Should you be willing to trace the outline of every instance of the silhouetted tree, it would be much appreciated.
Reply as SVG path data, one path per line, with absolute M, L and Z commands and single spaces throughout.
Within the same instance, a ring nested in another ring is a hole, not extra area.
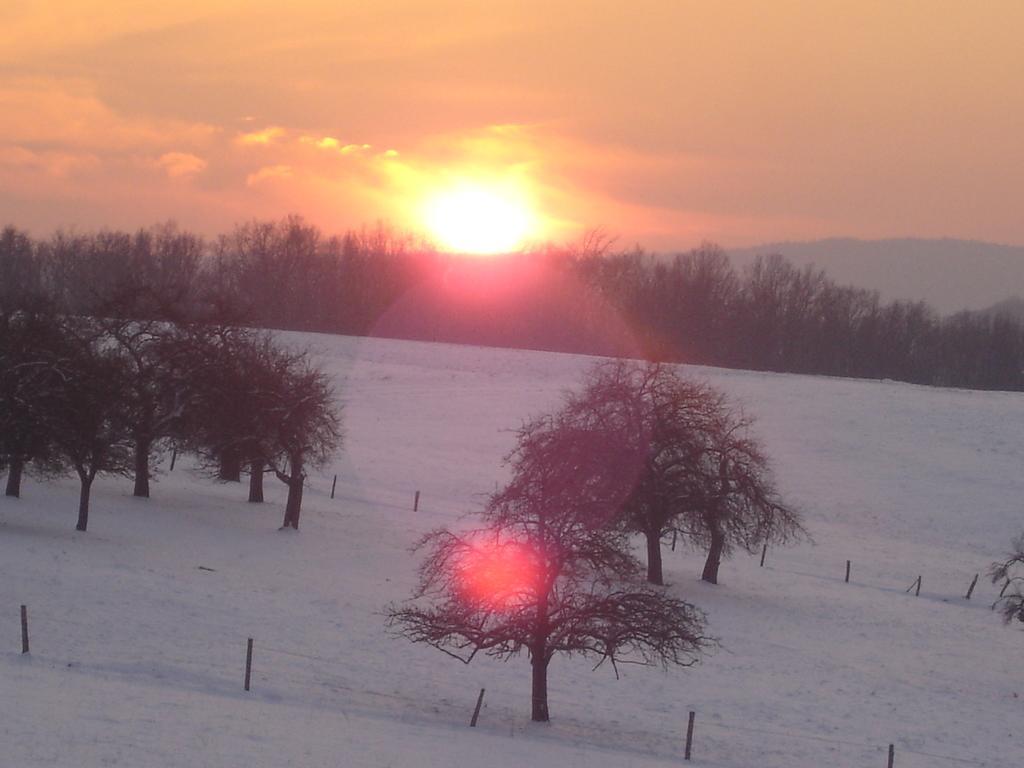
M 288 488 L 283 527 L 298 528 L 307 469 L 323 466 L 342 442 L 340 412 L 328 377 L 312 365 L 308 353 L 284 349 L 269 336 L 232 328 L 224 328 L 209 334 L 196 345 L 204 360 L 194 378 L 197 394 L 188 421 L 189 445 L 217 467 L 222 477 L 225 463 L 248 465 L 250 472 L 250 502 L 262 501 L 263 472 L 272 471 Z
M 261 405 L 260 417 L 269 428 L 261 457 L 288 489 L 282 528 L 298 528 L 307 469 L 324 467 L 341 443 L 342 435 L 339 409 L 329 377 L 311 364 L 307 353 L 294 354 L 279 351 L 272 356 L 267 379 L 260 393 Z
M 647 579 L 654 584 L 663 584 L 661 542 L 666 535 L 682 535 L 685 541 L 709 550 L 703 579 L 716 584 L 720 559 L 737 545 L 751 551 L 765 542 L 782 543 L 804 535 L 798 513 L 783 504 L 775 492 L 766 458 L 758 444 L 748 435 L 749 420 L 738 414 L 722 394 L 701 383 L 684 378 L 673 366 L 622 360 L 598 364 L 588 373 L 584 390 L 569 397 L 559 418 L 575 427 L 575 436 L 584 441 L 603 441 L 607 471 L 623 485 L 620 517 L 627 530 L 644 534 L 647 547 Z M 609 446 L 617 446 L 619 455 L 614 457 Z
M 0 469 L 7 468 L 6 496 L 20 497 L 22 478 L 26 467 L 31 461 L 37 471 L 47 474 L 59 470 L 54 461 L 52 440 L 48 427 L 48 414 L 55 398 L 65 385 L 62 375 L 62 357 L 66 352 L 63 335 L 57 318 L 45 307 L 10 312 L 0 311 Z
M 166 441 L 181 433 L 187 409 L 195 394 L 194 378 L 203 371 L 180 337 L 186 332 L 172 322 L 148 319 L 128 319 L 107 314 L 98 324 L 111 345 L 112 352 L 118 356 L 126 374 L 125 403 L 131 426 L 133 453 L 134 496 L 148 498 L 150 494 L 151 466 L 153 456 L 158 455 Z
M 389 608 L 389 624 L 401 635 L 413 641 L 427 643 L 467 663 L 480 653 L 503 659 L 528 651 L 532 669 L 532 720 L 548 721 L 547 674 L 550 661 L 558 653 L 597 657 L 600 661 L 688 666 L 696 662 L 711 640 L 704 635 L 704 616 L 690 604 L 636 581 L 641 568 L 631 553 L 626 533 L 614 521 L 623 491 L 622 479 L 608 462 L 607 443 L 579 438 L 578 426 L 555 415 L 539 418 L 519 430 L 517 448 L 508 458 L 514 475 L 506 487 L 492 496 L 482 514 L 484 528 L 462 533 L 441 529 L 428 534 L 417 547 L 427 553 L 419 572 L 419 584 L 411 602 Z
M 782 501 L 775 487 L 768 459 L 759 443 L 750 433 L 751 420 L 732 408 L 721 398 L 687 491 L 688 497 L 679 522 L 679 531 L 695 544 L 707 548 L 707 556 L 701 579 L 717 585 L 720 563 L 737 546 L 752 554 L 764 543 L 780 544 L 807 537 L 799 513 Z
M 129 474 L 132 467 L 132 422 L 128 402 L 129 374 L 112 344 L 95 323 L 84 320 L 66 321 L 65 328 L 69 341 L 69 355 L 60 361 L 63 385 L 48 406 L 46 417 L 48 431 L 52 438 L 56 453 L 62 462 L 76 473 L 80 481 L 79 513 L 76 530 L 87 531 L 91 488 L 96 476 L 101 473 Z
M 11 313 L 20 309 L 36 308 L 45 297 L 41 271 L 34 244 L 28 234 L 9 225 L 0 230 L 0 313 Z
M 696 476 L 696 468 L 705 449 L 710 426 L 719 404 L 719 398 L 707 387 L 679 376 L 673 367 L 663 364 L 618 360 L 597 364 L 587 374 L 583 391 L 569 396 L 560 416 L 564 423 L 574 425 L 573 434 L 580 440 L 603 443 L 606 467 L 597 469 L 616 477 L 621 486 L 619 515 L 627 530 L 644 534 L 647 548 L 647 581 L 663 585 L 661 539 L 676 529 L 675 520 L 687 510 Z
M 993 563 L 989 572 L 993 584 L 1002 582 L 1003 586 L 1000 596 L 993 607 L 999 607 L 1006 622 L 1016 621 L 1024 624 L 1024 532 L 1013 541 L 1013 549 L 1005 561 Z
M 193 324 L 177 342 L 178 349 L 172 356 L 182 361 L 187 370 L 188 402 L 180 442 L 198 454 L 205 468 L 221 481 L 239 481 L 243 462 L 248 461 L 262 469 L 250 479 L 250 501 L 262 501 L 262 478 L 269 428 L 263 416 L 262 380 L 266 379 L 274 344 L 269 336 L 233 326 Z

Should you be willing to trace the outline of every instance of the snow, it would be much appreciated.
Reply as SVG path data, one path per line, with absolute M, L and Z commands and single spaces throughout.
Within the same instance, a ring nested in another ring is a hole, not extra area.
M 693 368 L 688 371 L 721 388 L 754 416 L 785 494 L 803 509 L 815 544 L 769 551 L 765 568 L 743 552 L 724 564 L 719 587 L 700 583 L 701 553 L 665 552 L 670 589 L 704 609 L 722 648 L 698 666 L 678 671 L 624 666 L 621 679 L 580 659 L 555 658 L 550 673 L 551 725 L 529 724 L 529 668 L 525 659 L 467 665 L 386 634 L 384 605 L 409 596 L 418 558 L 407 549 L 425 530 L 461 524 L 506 475 L 500 464 L 522 419 L 555 406 L 593 360 L 579 356 L 385 340 L 287 334 L 287 340 L 312 347 L 336 380 L 345 405 L 346 445 L 332 466 L 310 479 L 299 533 L 279 532 L 285 487 L 268 482 L 268 504 L 247 505 L 243 486 L 206 481 L 180 459 L 174 473 L 165 466 L 150 500 L 133 499 L 126 479 L 97 480 L 88 534 L 73 531 L 78 490 L 71 479 L 46 484 L 27 479 L 21 501 L 0 497 L 0 766 L 484 766 L 653 766 L 681 764 L 688 711 L 697 712 L 692 765 L 740 768 L 885 765 L 888 743 L 895 743 L 897 766 L 1016 765 L 1024 758 L 1018 727 L 1024 714 L 1023 636 L 988 609 L 997 592 L 982 576 L 970 602 L 963 598 L 972 577 L 1002 555 L 1024 524 L 1019 502 L 1024 493 L 1024 395 L 924 388 L 901 384 Z M 32 653 L 21 655 L 18 605 L 28 604 Z M 243 691 L 246 638 L 255 638 L 252 691 Z M 467 727 L 480 687 L 487 690 L 478 728 Z M 921 575 L 921 596 L 904 592 Z M 846 559 L 853 561 L 851 583 L 843 583 Z M 333 474 L 338 474 L 336 499 L 328 498 Z

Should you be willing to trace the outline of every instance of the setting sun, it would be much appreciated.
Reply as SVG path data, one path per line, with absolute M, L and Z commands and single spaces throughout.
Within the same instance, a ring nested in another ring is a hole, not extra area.
M 474 183 L 464 183 L 440 192 L 429 198 L 424 206 L 424 221 L 431 234 L 445 250 L 463 253 L 488 254 L 505 253 L 519 249 L 535 227 L 534 216 L 523 197 L 511 191 Z

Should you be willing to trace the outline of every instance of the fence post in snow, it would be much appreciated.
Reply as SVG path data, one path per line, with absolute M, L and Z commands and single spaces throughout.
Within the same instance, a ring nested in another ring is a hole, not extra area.
M 695 715 L 694 711 L 689 711 L 684 758 L 688 762 L 691 758 L 692 744 L 694 727 Z
M 849 583 L 850 577 L 851 565 L 851 561 L 847 559 L 846 566 L 845 583 Z
M 172 451 L 172 455 L 170 465 L 169 471 L 173 471 L 175 466 L 177 454 L 177 449 L 175 446 Z
M 20 608 L 21 621 L 22 639 L 22 653 L 25 654 L 29 653 L 29 642 L 27 616 L 27 605 L 21 605 Z
M 481 688 L 471 720 L 470 727 L 476 727 L 483 700 L 484 699 L 485 689 Z
M 888 752 L 888 768 L 894 768 L 894 745 L 889 743 Z
M 915 596 L 919 596 L 922 584 L 922 577 L 923 576 L 919 575 L 917 580 L 917 584 L 915 592 Z
M 337 474 L 335 474 L 333 478 L 330 496 L 331 500 L 335 498 L 335 492 L 337 480 Z
M 965 599 L 970 600 L 973 592 L 977 583 L 980 574 L 976 574 L 973 579 L 966 594 Z
M 246 667 L 245 671 L 244 690 L 249 692 L 250 688 L 253 647 L 253 638 L 248 638 L 247 644 Z
M 414 512 L 418 511 L 418 507 L 420 498 L 420 490 L 416 490 L 414 497 L 414 505 L 413 510 Z
M 767 542 L 763 546 L 760 561 L 760 567 L 764 567 L 767 549 Z

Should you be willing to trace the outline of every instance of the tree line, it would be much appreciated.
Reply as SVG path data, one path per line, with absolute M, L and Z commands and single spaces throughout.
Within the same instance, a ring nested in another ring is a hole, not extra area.
M 166 224 L 134 232 L 58 233 L 36 240 L 12 226 L 0 232 L 0 301 L 5 305 L 43 295 L 65 314 L 86 314 L 128 290 L 149 296 L 136 310 L 148 318 L 169 307 L 194 320 L 213 308 L 232 311 L 240 322 L 270 328 L 395 337 L 626 356 L 759 370 L 898 380 L 922 384 L 1019 391 L 1024 388 L 1024 325 L 1008 315 L 964 312 L 944 318 L 922 302 L 883 302 L 877 291 L 837 285 L 821 269 L 796 267 L 779 255 L 763 256 L 737 271 L 723 250 L 711 244 L 666 258 L 636 250 L 616 251 L 608 239 L 594 234 L 569 247 L 544 246 L 513 255 L 483 259 L 442 254 L 417 238 L 381 224 L 330 238 L 296 215 L 277 221 L 250 221 L 210 240 Z
M 306 469 L 323 465 L 341 442 L 340 414 L 329 378 L 314 366 L 306 352 L 287 349 L 265 334 L 222 322 L 193 322 L 157 315 L 148 293 L 129 293 L 94 309 L 92 315 L 59 314 L 46 302 L 15 308 L 0 304 L 0 469 L 7 472 L 5 495 L 19 497 L 26 469 L 45 477 L 73 473 L 80 482 L 77 530 L 87 531 L 92 484 L 99 474 L 132 476 L 135 496 L 149 498 L 155 461 L 170 450 L 195 453 L 206 472 L 226 481 L 240 481 L 243 465 L 249 474 L 249 502 L 263 502 L 263 476 L 270 472 L 288 486 L 283 527 L 298 528 Z

